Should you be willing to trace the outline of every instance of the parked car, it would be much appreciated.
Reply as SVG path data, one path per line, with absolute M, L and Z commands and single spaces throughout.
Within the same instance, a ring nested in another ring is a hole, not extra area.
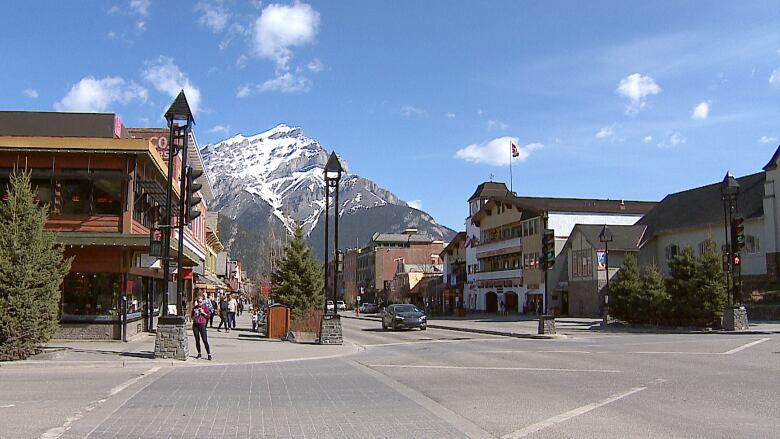
M 389 329 L 393 330 L 402 329 L 420 328 L 422 330 L 426 330 L 427 326 L 427 315 L 413 304 L 395 304 L 387 307 L 382 314 L 382 328 L 385 330 Z
M 379 308 L 378 305 L 371 303 L 364 303 L 360 305 L 359 311 L 362 313 L 368 314 L 375 313 L 379 312 Z
M 338 301 L 337 302 L 338 310 L 341 311 L 346 311 L 346 305 L 344 301 L 340 300 Z

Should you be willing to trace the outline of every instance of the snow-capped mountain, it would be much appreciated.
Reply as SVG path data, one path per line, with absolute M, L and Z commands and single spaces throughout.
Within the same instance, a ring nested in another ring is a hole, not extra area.
M 278 240 L 291 233 L 295 224 L 300 224 L 307 235 L 318 237 L 317 229 L 322 226 L 321 216 L 325 207 L 323 170 L 329 154 L 317 140 L 305 136 L 302 128 L 281 124 L 270 130 L 253 136 L 238 135 L 214 144 L 206 145 L 201 151 L 214 186 L 216 201 L 214 208 L 234 222 L 220 232 L 224 243 L 234 253 L 248 243 L 235 241 L 248 239 L 268 241 L 269 235 Z M 426 213 L 410 207 L 391 192 L 380 187 L 366 178 L 350 173 L 346 159 L 340 157 L 345 172 L 340 183 L 339 198 L 339 217 L 351 226 L 339 231 L 341 247 L 352 247 L 366 244 L 373 232 L 396 232 L 413 226 L 435 239 L 448 239 L 455 234 L 452 230 L 438 224 Z M 322 245 L 319 239 L 311 239 L 315 252 L 321 254 Z M 387 213 L 378 216 L 379 210 Z

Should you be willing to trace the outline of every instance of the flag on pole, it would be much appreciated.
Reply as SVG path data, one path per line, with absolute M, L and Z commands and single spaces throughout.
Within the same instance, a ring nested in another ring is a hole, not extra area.
M 511 154 L 513 158 L 519 157 L 519 151 L 518 147 L 513 143 L 515 142 L 510 142 L 511 146 Z

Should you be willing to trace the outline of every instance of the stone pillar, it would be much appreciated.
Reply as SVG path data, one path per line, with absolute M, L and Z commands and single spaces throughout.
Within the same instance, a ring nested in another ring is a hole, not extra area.
M 342 345 L 343 343 L 342 327 L 339 315 L 325 314 L 322 318 L 321 322 L 319 344 Z
M 722 327 L 727 331 L 742 331 L 748 329 L 748 321 L 746 309 L 742 306 L 729 306 L 724 311 Z
M 155 344 L 155 358 L 174 359 L 186 361 L 188 357 L 188 340 L 186 324 L 184 317 L 178 316 L 165 316 L 158 319 Z
M 556 334 L 556 332 L 554 316 L 550 315 L 543 315 L 539 317 L 538 330 L 538 334 Z

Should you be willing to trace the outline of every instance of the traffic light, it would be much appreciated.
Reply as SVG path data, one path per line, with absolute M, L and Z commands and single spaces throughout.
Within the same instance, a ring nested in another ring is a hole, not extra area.
M 203 171 L 196 170 L 191 167 L 187 167 L 187 183 L 185 210 L 185 224 L 189 224 L 194 219 L 201 215 L 201 212 L 193 209 L 201 202 L 201 198 L 195 194 L 202 188 L 202 184 L 195 181 L 203 175 Z
M 545 229 L 543 233 L 542 240 L 542 270 L 549 270 L 553 268 L 555 263 L 555 238 L 553 229 Z
M 743 249 L 745 244 L 744 225 L 744 218 L 738 216 L 733 218 L 732 231 L 733 229 L 733 243 L 734 251 L 737 252 Z

